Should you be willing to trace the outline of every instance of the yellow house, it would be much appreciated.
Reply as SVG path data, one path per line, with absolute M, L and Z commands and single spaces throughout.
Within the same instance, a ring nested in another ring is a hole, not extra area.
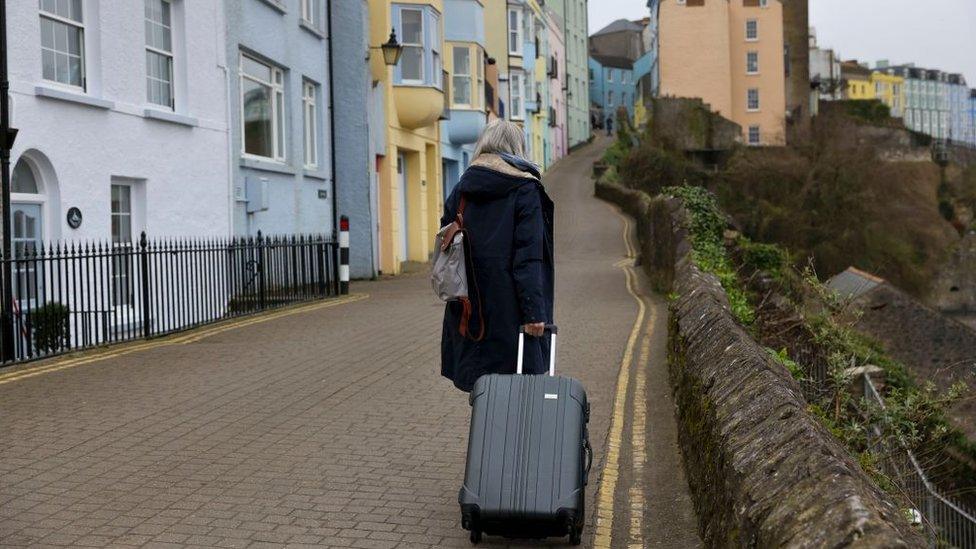
M 903 77 L 877 70 L 871 73 L 871 84 L 874 90 L 874 96 L 889 107 L 893 117 L 902 117 L 905 105 L 904 100 L 904 88 L 905 80 Z
M 841 74 L 842 80 L 845 84 L 843 98 L 849 100 L 864 100 L 875 99 L 875 89 L 872 83 L 872 71 L 855 61 L 843 61 L 841 68 Z
M 396 66 L 387 66 L 377 50 L 371 50 L 370 65 L 373 80 L 381 87 L 384 102 L 386 151 L 377 160 L 380 270 L 387 274 L 398 274 L 404 261 L 427 261 L 431 252 L 432 239 L 438 230 L 443 199 L 441 187 L 440 118 L 445 109 L 444 84 L 450 77 L 444 70 L 443 21 L 443 0 L 369 0 L 370 46 L 374 47 L 386 42 L 392 28 L 404 49 Z

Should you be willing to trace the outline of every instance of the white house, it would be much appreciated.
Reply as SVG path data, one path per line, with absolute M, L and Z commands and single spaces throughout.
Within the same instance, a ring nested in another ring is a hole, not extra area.
M 135 241 L 143 229 L 151 236 L 230 235 L 231 187 L 228 161 L 227 96 L 223 10 L 219 3 L 188 0 L 19 0 L 7 3 L 8 52 L 13 126 L 20 130 L 12 152 L 13 179 L 12 188 L 13 237 L 21 249 L 31 241 L 86 240 L 120 243 Z M 80 213 L 80 225 L 68 223 L 68 212 Z

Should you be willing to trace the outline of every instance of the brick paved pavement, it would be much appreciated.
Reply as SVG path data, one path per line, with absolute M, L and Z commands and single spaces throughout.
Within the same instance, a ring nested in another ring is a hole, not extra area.
M 442 307 L 433 299 L 423 276 L 354 284 L 354 291 L 368 293 L 370 299 L 253 324 L 188 343 L 158 347 L 0 385 L 0 545 L 205 547 L 319 546 L 373 548 L 468 547 L 455 500 L 462 473 L 469 410 L 465 396 L 439 377 L 438 338 Z M 636 303 L 626 290 L 622 271 L 613 265 L 624 256 L 621 221 L 606 205 L 594 200 L 587 173 L 600 146 L 593 146 L 565 160 L 546 177 L 557 204 L 557 319 L 562 328 L 557 369 L 584 381 L 594 409 L 591 430 L 599 467 L 603 454 L 620 359 L 635 317 Z M 588 495 L 591 518 L 594 489 Z M 488 546 L 504 545 L 491 538 Z

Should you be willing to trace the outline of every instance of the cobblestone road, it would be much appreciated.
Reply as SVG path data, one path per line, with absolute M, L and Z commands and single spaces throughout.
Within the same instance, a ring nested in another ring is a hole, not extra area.
M 114 349 L 94 360 L 67 359 L 0 371 L 0 545 L 206 547 L 316 546 L 374 548 L 466 547 L 470 544 L 460 526 L 456 497 L 462 474 L 468 419 L 467 399 L 438 374 L 438 337 L 442 307 L 432 297 L 424 276 L 354 284 L 354 292 L 369 295 L 366 299 L 244 321 L 240 326 L 211 329 L 177 339 Z M 621 547 L 662 544 L 683 548 L 698 543 L 673 440 L 673 420 L 663 375 L 663 305 L 647 297 L 648 320 L 635 327 L 639 304 L 629 291 L 621 261 L 626 255 L 623 219 L 592 196 L 589 165 L 602 148 L 599 142 L 564 160 L 546 176 L 557 205 L 557 318 L 561 331 L 558 371 L 583 380 L 594 409 L 591 429 L 597 460 L 588 497 L 588 545 Z M 630 346 L 638 374 L 641 347 L 651 347 L 650 391 L 639 375 L 626 386 L 627 403 L 648 403 L 646 422 L 633 423 L 626 405 L 613 427 L 622 434 L 606 457 L 618 385 L 622 357 Z M 608 493 L 599 497 L 613 503 L 600 511 L 603 534 L 596 526 L 596 490 L 605 463 L 613 472 Z M 635 452 L 645 435 L 657 442 Z M 486 546 L 503 546 L 509 542 L 488 538 Z M 562 540 L 527 544 L 558 545 Z

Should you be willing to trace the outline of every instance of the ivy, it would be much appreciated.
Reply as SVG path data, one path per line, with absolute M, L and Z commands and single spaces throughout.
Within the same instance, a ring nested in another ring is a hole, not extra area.
M 692 259 L 701 270 L 715 275 L 728 296 L 732 312 L 741 323 L 748 326 L 755 322 L 755 312 L 749 301 L 748 294 L 739 281 L 737 272 L 724 244 L 724 231 L 726 224 L 726 219 L 720 208 L 716 197 L 705 188 L 690 186 L 665 187 L 661 193 L 681 199 L 686 210 L 689 214 L 691 224 L 689 228 L 692 247 Z

